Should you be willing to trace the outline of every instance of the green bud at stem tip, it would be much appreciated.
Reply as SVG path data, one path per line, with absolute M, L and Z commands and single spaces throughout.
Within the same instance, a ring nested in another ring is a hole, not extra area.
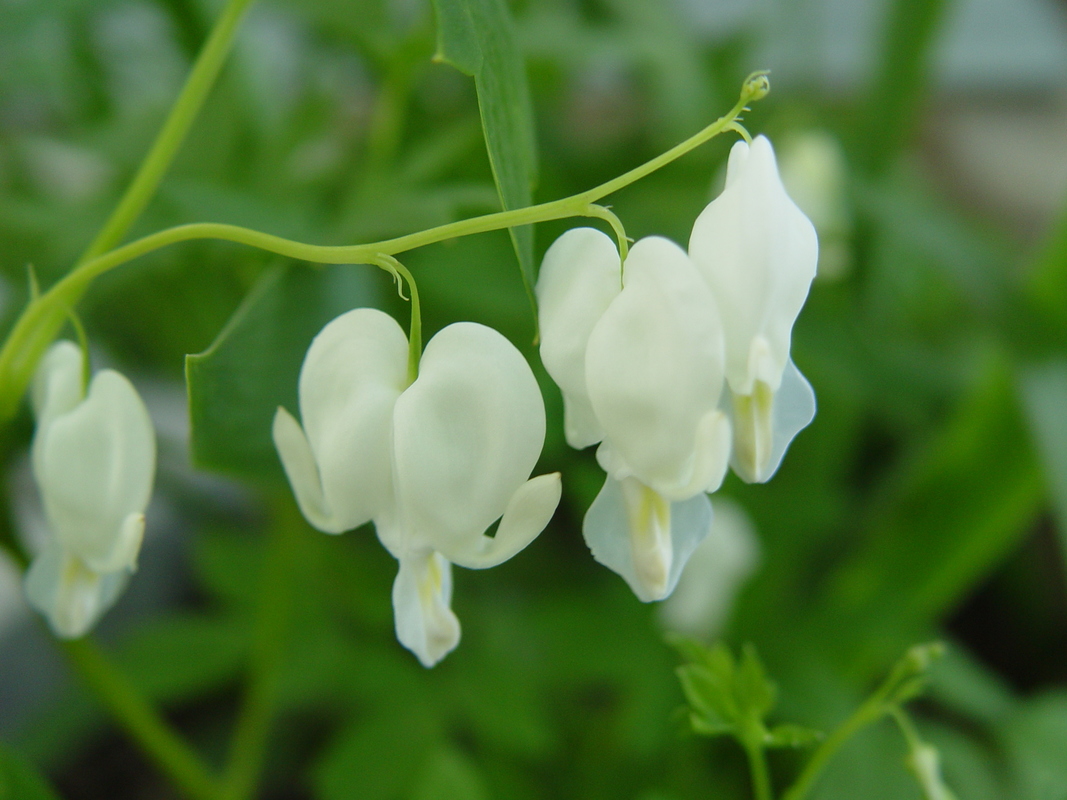
M 761 70 L 752 73 L 747 77 L 743 85 L 742 92 L 742 96 L 745 102 L 762 100 L 770 91 L 769 70 Z

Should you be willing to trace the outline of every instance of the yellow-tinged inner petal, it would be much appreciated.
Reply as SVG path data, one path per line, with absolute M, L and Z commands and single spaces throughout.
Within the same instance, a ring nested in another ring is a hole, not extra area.
M 669 501 L 660 494 L 636 479 L 628 478 L 621 482 L 630 529 L 630 542 L 637 577 L 646 588 L 652 599 L 662 599 L 667 593 L 672 561 L 671 522 L 671 506 Z
M 735 458 L 742 478 L 750 482 L 764 480 L 772 457 L 773 435 L 773 417 L 774 391 L 763 381 L 759 380 L 754 383 L 753 392 L 749 395 L 733 395 Z

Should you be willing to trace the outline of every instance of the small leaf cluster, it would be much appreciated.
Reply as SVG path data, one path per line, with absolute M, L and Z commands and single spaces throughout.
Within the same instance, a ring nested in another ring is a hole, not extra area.
M 754 646 L 748 643 L 741 648 L 740 658 L 736 658 L 725 644 L 719 643 L 709 648 L 694 640 L 677 637 L 671 642 L 688 662 L 676 668 L 688 705 L 689 722 L 694 733 L 707 736 L 731 735 L 747 748 L 792 748 L 809 746 L 822 738 L 819 732 L 792 724 L 780 724 L 768 729 L 765 719 L 775 706 L 778 688 L 769 678 Z

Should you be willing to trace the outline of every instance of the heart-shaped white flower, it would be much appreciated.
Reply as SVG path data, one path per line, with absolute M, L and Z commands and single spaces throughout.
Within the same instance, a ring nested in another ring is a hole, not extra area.
M 144 532 L 144 512 L 150 499 L 155 469 L 155 436 L 147 410 L 132 384 L 113 369 L 97 372 L 85 392 L 83 355 L 77 346 L 68 341 L 59 341 L 48 350 L 37 371 L 32 394 L 37 424 L 32 450 L 32 466 L 52 538 L 27 571 L 25 586 L 29 602 L 46 616 L 57 635 L 71 639 L 85 634 L 117 599 L 136 563 Z
M 299 397 L 303 427 L 281 407 L 274 418 L 273 438 L 301 509 L 312 526 L 336 534 L 373 520 L 380 540 L 401 565 L 392 591 L 398 640 L 430 667 L 458 645 L 460 626 L 450 608 L 452 563 L 471 568 L 488 568 L 505 561 L 527 546 L 547 525 L 560 499 L 561 486 L 558 472 L 528 479 L 544 445 L 545 421 L 543 401 L 529 366 L 515 347 L 495 330 L 472 322 L 457 323 L 442 329 L 426 346 L 415 382 L 407 384 L 408 341 L 396 320 L 376 309 L 355 309 L 330 322 L 313 341 L 300 372 Z M 500 522 L 494 537 L 484 533 L 499 518 Z

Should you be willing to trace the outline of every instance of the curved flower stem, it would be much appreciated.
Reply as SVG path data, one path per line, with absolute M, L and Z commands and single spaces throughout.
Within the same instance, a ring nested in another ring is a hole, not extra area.
M 293 593 L 293 552 L 297 537 L 303 529 L 302 517 L 287 503 L 278 505 L 275 511 L 259 583 L 259 604 L 256 617 L 248 683 L 233 734 L 221 800 L 246 800 L 253 796 L 263 765 L 283 664 L 289 627 L 291 602 Z
M 89 260 L 115 247 L 121 240 L 149 202 L 198 114 L 231 48 L 235 34 L 244 15 L 254 0 L 229 0 L 206 41 L 179 95 L 171 109 L 152 146 L 120 201 L 101 230 L 80 258 L 79 263 Z
M 417 286 L 409 270 L 394 257 L 390 255 L 380 255 L 373 263 L 394 276 L 398 285 L 398 291 L 403 299 L 401 281 L 406 282 L 410 292 L 411 312 L 409 332 L 408 376 L 408 385 L 414 382 L 418 375 L 418 370 L 422 355 L 421 306 Z
M 628 255 L 629 239 L 626 234 L 624 227 L 620 219 L 607 207 L 591 204 L 584 215 L 601 219 L 607 222 L 611 226 L 616 237 L 620 256 L 620 264 L 624 263 Z
M 216 800 L 219 796 L 219 784 L 207 771 L 198 757 L 167 724 L 141 695 L 133 689 L 130 681 L 89 638 L 60 642 L 70 662 L 116 720 L 154 763 L 192 800 Z
M 794 784 L 783 795 L 782 800 L 802 800 L 810 791 L 826 766 L 843 744 L 860 730 L 878 720 L 890 710 L 884 705 L 883 698 L 878 694 L 865 701 L 856 712 L 830 734 L 817 749 Z
M 921 689 L 924 676 L 932 661 L 941 657 L 944 652 L 944 646 L 940 641 L 927 644 L 913 646 L 893 668 L 880 686 L 863 703 L 855 712 L 827 737 L 815 752 L 792 787 L 783 794 L 782 800 L 801 800 L 810 792 L 822 771 L 841 746 L 860 730 L 897 710 L 902 703 L 915 696 Z
M 125 235 L 150 200 L 171 163 L 211 89 L 230 50 L 238 27 L 253 0 L 229 0 L 201 50 L 181 91 L 143 162 L 118 204 L 96 237 L 84 252 L 67 278 L 73 277 L 80 268 L 116 246 Z M 13 330 L 0 354 L 0 422 L 13 416 L 35 365 L 89 285 L 88 281 L 74 280 L 58 293 L 49 292 L 55 305 L 37 311 L 38 330 L 14 343 L 17 332 Z M 23 317 L 42 299 L 36 291 Z M 55 306 L 66 304 L 63 310 Z
M 602 212 L 592 211 L 596 202 L 657 170 L 726 130 L 737 130 L 739 117 L 749 103 L 762 97 L 770 90 L 765 73 L 754 73 L 743 85 L 739 100 L 728 113 L 693 136 L 662 154 L 616 178 L 576 195 L 520 209 L 499 212 L 458 221 L 400 237 L 363 245 L 325 246 L 307 244 L 236 226 L 213 223 L 198 223 L 179 226 L 155 233 L 79 264 L 47 292 L 31 301 L 17 322 L 0 352 L 0 421 L 12 416 L 37 362 L 60 329 L 69 308 L 73 307 L 94 278 L 132 259 L 168 245 L 194 239 L 218 239 L 244 244 L 296 259 L 318 263 L 357 264 L 377 264 L 381 258 L 457 237 L 576 216 L 603 216 Z

